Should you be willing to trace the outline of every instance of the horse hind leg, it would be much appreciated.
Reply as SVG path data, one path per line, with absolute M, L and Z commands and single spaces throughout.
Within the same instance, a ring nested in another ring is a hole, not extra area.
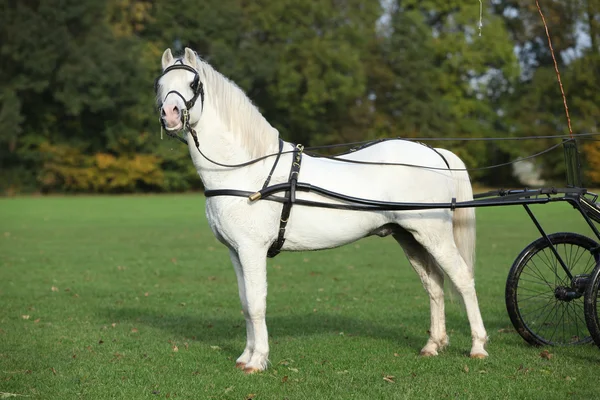
M 422 232 L 415 233 L 415 238 L 427 251 L 450 280 L 463 299 L 471 329 L 472 343 L 470 354 L 471 358 L 484 358 L 488 356 L 485 346 L 488 338 L 485 330 L 480 311 L 476 294 L 475 287 L 474 278 L 471 270 L 461 255 L 454 241 L 452 230 L 446 226 L 435 226 L 435 235 L 427 235 Z M 435 237 L 437 240 L 430 240 Z
M 446 332 L 445 317 L 444 295 L 443 286 L 444 278 L 443 274 L 435 262 L 423 247 L 415 240 L 411 234 L 405 231 L 397 231 L 394 235 L 394 237 L 402 247 L 406 255 L 414 269 L 420 277 L 422 283 L 430 298 L 430 323 L 429 338 L 426 344 L 419 353 L 423 356 L 435 356 L 448 345 L 449 339 Z

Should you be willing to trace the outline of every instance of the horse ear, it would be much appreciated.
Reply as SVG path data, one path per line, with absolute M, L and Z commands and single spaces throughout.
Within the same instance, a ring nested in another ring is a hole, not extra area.
M 198 66 L 197 65 L 197 57 L 196 53 L 192 50 L 190 48 L 186 47 L 185 50 L 185 54 L 184 58 L 187 63 L 194 67 Z
M 164 69 L 171 64 L 173 60 L 173 56 L 170 48 L 169 48 L 165 50 L 162 56 L 162 68 Z

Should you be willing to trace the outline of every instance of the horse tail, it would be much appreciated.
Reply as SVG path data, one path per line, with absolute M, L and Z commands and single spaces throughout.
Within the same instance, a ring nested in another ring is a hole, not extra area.
M 474 278 L 475 251 L 476 237 L 475 208 L 456 208 L 453 213 L 453 233 L 455 242 L 460 254 L 468 266 L 471 277 Z M 468 201 L 473 200 L 473 192 L 468 172 L 465 165 L 461 159 L 453 153 L 444 149 L 435 149 L 445 158 L 449 165 L 455 186 L 455 194 L 457 202 Z

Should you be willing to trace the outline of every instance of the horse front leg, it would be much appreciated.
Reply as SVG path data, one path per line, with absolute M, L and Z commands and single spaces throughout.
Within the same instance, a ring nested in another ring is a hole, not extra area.
M 234 250 L 230 249 L 230 257 L 236 274 L 239 296 L 246 325 L 246 345 L 244 350 L 240 357 L 236 361 L 236 368 L 244 369 L 249 361 L 254 350 L 254 332 L 250 317 L 248 310 L 248 306 L 246 296 L 244 277 L 242 266 L 237 253 Z
M 269 353 L 268 336 L 265 318 L 266 314 L 266 299 L 267 291 L 266 268 L 266 252 L 261 249 L 244 249 L 237 252 L 231 251 L 231 257 L 238 281 L 239 293 L 246 324 L 247 336 L 247 343 L 244 351 L 236 362 L 236 366 L 243 369 L 247 374 L 265 370 L 267 366 Z

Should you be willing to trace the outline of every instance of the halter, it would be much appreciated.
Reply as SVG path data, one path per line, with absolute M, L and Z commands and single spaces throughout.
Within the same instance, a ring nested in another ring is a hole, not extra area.
M 182 94 L 175 90 L 171 90 L 165 95 L 165 99 L 172 93 L 180 97 L 184 101 L 185 108 L 181 113 L 182 128 L 189 128 L 189 112 L 194 106 L 199 96 L 202 102 L 201 106 L 203 110 L 204 103 L 204 89 L 197 70 L 190 66 L 183 64 L 182 59 L 177 59 L 174 64 L 166 68 L 160 76 L 155 81 L 155 93 L 158 93 L 158 83 L 161 78 L 169 72 L 175 70 L 185 70 L 194 74 L 194 80 L 189 84 L 194 94 L 190 100 L 186 100 Z M 163 119 L 159 118 L 162 128 L 166 130 L 168 135 L 179 138 L 177 134 L 168 130 Z M 159 104 L 159 110 L 162 104 L 163 103 Z

